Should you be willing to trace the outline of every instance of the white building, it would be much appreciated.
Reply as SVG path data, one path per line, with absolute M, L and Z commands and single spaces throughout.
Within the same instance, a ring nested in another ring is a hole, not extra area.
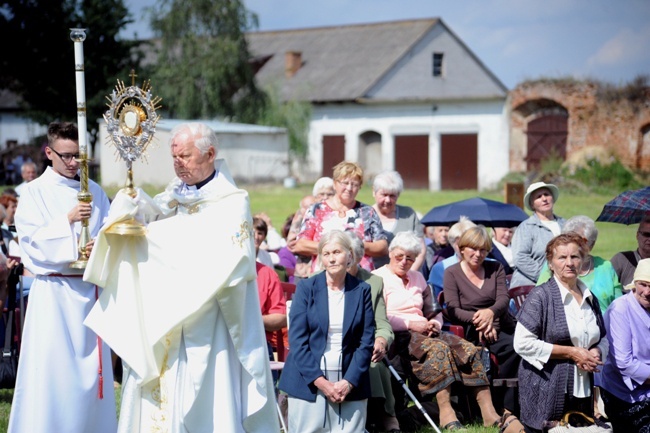
M 309 101 L 314 110 L 309 133 L 309 161 L 301 169 L 304 182 L 331 173 L 333 166 L 343 160 L 355 161 L 363 166 L 368 178 L 385 169 L 394 169 L 400 172 L 408 188 L 449 189 L 482 189 L 493 187 L 509 170 L 508 118 L 506 104 L 508 90 L 440 19 L 422 19 L 371 24 L 248 33 L 250 50 L 258 62 L 257 78 L 263 85 L 277 86 L 285 100 Z
M 17 95 L 5 89 L 0 89 L 0 151 L 14 145 L 19 145 L 28 143 L 47 132 L 47 126 L 38 124 L 33 122 L 29 119 L 21 116 L 22 110 L 19 104 L 20 100 Z
M 495 186 L 509 170 L 509 115 L 507 107 L 508 90 L 500 81 L 440 18 L 368 24 L 247 33 L 257 80 L 264 86 L 277 86 L 284 100 L 308 101 L 313 108 L 308 141 L 308 162 L 292 167 L 301 182 L 310 182 L 323 175 L 331 175 L 332 167 L 342 160 L 356 161 L 363 166 L 368 178 L 386 168 L 400 171 L 408 188 L 445 189 L 485 189 Z M 227 157 L 235 176 L 249 181 L 280 180 L 288 176 L 286 131 L 280 129 L 233 125 L 231 130 L 222 125 L 223 156 Z M 134 167 L 135 182 L 153 182 L 156 175 L 172 168 L 165 157 L 151 154 L 148 169 L 146 163 Z M 125 178 L 123 163 L 103 167 L 115 158 L 112 151 L 102 156 L 102 180 L 106 186 Z M 6 136 L 8 118 L 0 113 L 0 139 Z M 166 146 L 163 136 L 168 124 L 164 120 L 160 125 L 157 140 Z M 104 130 L 97 146 L 104 146 L 106 134 Z M 29 130 L 20 134 L 28 138 L 37 132 Z M 22 137 L 15 137 L 22 144 Z

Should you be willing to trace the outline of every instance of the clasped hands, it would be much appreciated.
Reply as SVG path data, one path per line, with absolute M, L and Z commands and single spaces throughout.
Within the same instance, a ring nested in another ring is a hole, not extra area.
M 599 371 L 598 366 L 603 365 L 601 358 L 601 354 L 598 348 L 587 349 L 578 347 L 574 347 L 571 353 L 571 358 L 579 368 L 585 371 L 594 373 Z
M 429 337 L 435 337 L 439 335 L 441 331 L 441 327 L 440 323 L 433 319 L 426 321 L 413 321 L 409 322 L 409 330 L 423 334 Z
M 330 402 L 335 403 L 342 403 L 352 389 L 351 384 L 345 379 L 335 382 L 331 382 L 322 376 L 314 381 L 314 385 L 321 391 Z
M 494 312 L 489 309 L 482 309 L 475 312 L 472 318 L 472 323 L 476 329 L 479 333 L 479 340 L 484 341 L 488 343 L 494 343 L 497 339 L 497 331 L 493 326 L 494 316 Z

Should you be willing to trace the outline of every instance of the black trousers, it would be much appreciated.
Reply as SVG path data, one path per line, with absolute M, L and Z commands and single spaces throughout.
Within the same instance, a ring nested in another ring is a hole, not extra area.
M 614 432 L 633 433 L 650 433 L 650 401 L 644 401 L 635 403 L 631 403 L 621 400 L 605 390 L 601 388 L 601 395 L 605 404 L 605 412 L 612 425 Z

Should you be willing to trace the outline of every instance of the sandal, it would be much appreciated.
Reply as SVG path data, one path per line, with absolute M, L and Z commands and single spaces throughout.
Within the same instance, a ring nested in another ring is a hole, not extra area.
M 501 421 L 498 426 L 499 428 L 499 433 L 505 433 L 508 428 L 511 424 L 516 428 L 517 426 L 512 423 L 519 424 L 519 430 L 516 432 L 524 432 L 524 428 L 520 421 L 515 415 L 508 411 L 504 411 L 504 413 L 502 416 Z
M 456 420 L 449 423 L 444 426 L 443 427 L 444 430 L 455 431 L 467 431 L 465 427 L 457 420 Z
M 499 427 L 501 426 L 503 421 L 502 417 L 496 420 L 491 424 L 485 427 Z

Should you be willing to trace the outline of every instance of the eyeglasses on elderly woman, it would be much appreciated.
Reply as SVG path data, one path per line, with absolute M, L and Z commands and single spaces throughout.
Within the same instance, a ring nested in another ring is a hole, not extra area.
M 401 262 L 404 260 L 406 260 L 408 262 L 413 262 L 415 261 L 415 257 L 408 255 L 400 253 L 398 253 L 393 256 L 394 258 L 397 262 Z

